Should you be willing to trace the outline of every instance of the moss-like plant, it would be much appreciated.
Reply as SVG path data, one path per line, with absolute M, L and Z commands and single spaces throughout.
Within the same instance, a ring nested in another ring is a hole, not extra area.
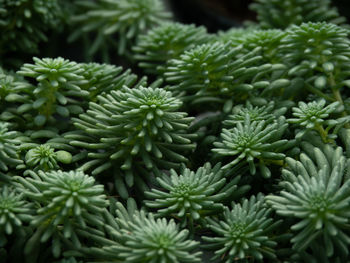
M 277 258 L 273 248 L 278 244 L 273 239 L 272 231 L 281 223 L 272 219 L 272 210 L 264 205 L 264 197 L 260 195 L 256 197 L 252 196 L 249 200 L 245 198 L 241 204 L 232 203 L 232 210 L 226 207 L 222 219 L 217 220 L 208 218 L 208 227 L 219 236 L 213 237 L 202 236 L 204 240 L 211 243 L 205 246 L 216 249 L 214 259 L 220 259 L 227 263 L 235 262 L 237 260 L 242 260 L 252 258 L 257 261 L 263 262 L 268 257 L 270 261 Z

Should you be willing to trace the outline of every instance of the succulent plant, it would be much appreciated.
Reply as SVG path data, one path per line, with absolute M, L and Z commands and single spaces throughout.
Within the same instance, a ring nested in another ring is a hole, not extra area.
M 271 123 L 275 121 L 286 112 L 287 108 L 285 107 L 280 107 L 277 111 L 275 108 L 275 103 L 272 101 L 266 105 L 262 106 L 254 106 L 248 101 L 245 106 L 241 105 L 238 105 L 233 108 L 232 112 L 223 123 L 229 129 L 236 126 L 238 122 L 243 124 L 248 114 L 250 121 L 265 121 L 266 124 Z
M 89 92 L 81 89 L 80 86 L 86 82 L 81 74 L 83 70 L 77 63 L 59 57 L 54 59 L 48 58 L 41 59 L 34 57 L 35 64 L 24 64 L 18 74 L 31 78 L 35 78 L 38 83 L 38 86 L 32 86 L 31 94 L 33 95 L 33 99 L 32 103 L 26 103 L 21 105 L 18 110 L 21 114 L 30 110 L 35 110 L 36 114 L 34 121 L 35 125 L 40 126 L 44 125 L 46 121 L 54 119 L 52 115 L 56 113 L 63 117 L 65 117 L 83 112 L 83 108 L 79 105 L 82 104 L 81 99 L 88 96 Z
M 221 6 L 204 0 L 210 27 L 183 23 L 193 8 L 177 9 L 185 1 L 141 0 L 0 0 L 0 262 L 16 263 L 139 262 L 227 262 L 340 263 L 349 262 L 350 232 L 350 48 L 349 27 L 333 5 L 345 14 L 344 0 L 332 3 L 328 0 L 252 0 L 251 10 L 257 13 L 257 21 L 242 21 L 243 16 L 254 17 L 254 12 L 232 14 L 242 26 L 238 28 L 229 13 L 241 10 L 243 1 L 231 1 L 220 17 L 211 17 Z M 229 30 L 210 33 L 219 23 Z M 168 10 L 175 12 L 173 21 Z
M 201 262 L 200 256 L 201 252 L 194 250 L 199 247 L 199 242 L 188 239 L 189 233 L 187 229 L 180 230 L 178 226 L 173 220 L 168 221 L 164 218 L 160 218 L 156 219 L 152 213 L 147 213 L 143 210 L 139 211 L 137 210 L 132 212 L 127 210 L 119 202 L 117 211 L 118 215 L 114 223 L 115 227 L 109 226 L 107 228 L 110 234 L 115 236 L 116 241 L 100 248 L 93 248 L 94 252 L 94 256 L 106 262 L 114 262 L 118 260 L 125 262 L 163 262 L 167 263 L 176 262 Z
M 193 227 L 193 221 L 202 220 L 207 216 L 217 213 L 223 210 L 223 206 L 222 202 L 232 198 L 234 194 L 243 193 L 249 189 L 249 186 L 240 187 L 236 186 L 240 179 L 240 175 L 229 181 L 224 178 L 220 163 L 213 167 L 207 163 L 194 172 L 186 168 L 181 174 L 177 174 L 175 170 L 170 170 L 170 176 L 165 174 L 161 177 L 157 177 L 157 181 L 162 188 L 154 188 L 150 191 L 145 193 L 148 198 L 145 202 L 146 206 L 156 209 L 156 216 L 173 216 L 179 218 L 182 226 L 188 226 Z
M 72 160 L 72 156 L 69 152 L 65 151 L 56 151 L 55 153 L 55 149 L 49 146 L 44 144 L 45 145 L 40 145 L 28 151 L 25 157 L 27 167 L 34 167 L 33 171 L 40 170 L 46 171 L 50 170 L 57 169 L 59 168 L 58 162 L 65 163 L 70 163 Z
M 211 150 L 221 156 L 225 156 L 236 157 L 222 168 L 227 169 L 232 167 L 242 161 L 246 161 L 249 165 L 250 173 L 254 175 L 256 172 L 256 165 L 255 160 L 259 160 L 259 164 L 260 171 L 263 177 L 268 178 L 271 176 L 271 172 L 267 166 L 270 163 L 282 164 L 285 157 L 285 154 L 281 150 L 292 146 L 293 141 L 281 138 L 288 125 L 285 121 L 285 118 L 281 116 L 278 120 L 271 123 L 267 123 L 263 120 L 257 121 L 251 121 L 250 117 L 247 113 L 243 122 L 237 122 L 236 126 L 229 129 L 223 129 L 221 135 L 222 141 L 214 143 L 215 148 Z
M 324 142 L 328 142 L 328 141 L 337 137 L 337 131 L 347 122 L 349 122 L 349 118 L 346 117 L 337 119 L 332 119 L 328 118 L 331 113 L 335 112 L 340 105 L 338 101 L 332 103 L 326 106 L 326 100 L 322 99 L 318 101 L 313 101 L 308 103 L 300 102 L 298 103 L 298 107 L 293 107 L 293 115 L 295 118 L 288 119 L 288 122 L 296 124 L 302 128 L 296 135 L 297 139 L 301 137 L 309 130 L 314 130 L 318 132 Z M 329 133 L 330 129 L 334 128 L 335 127 L 334 131 L 330 135 Z
M 331 6 L 331 0 L 256 0 L 249 6 L 253 11 L 257 12 L 257 17 L 259 24 L 262 28 L 276 28 L 285 29 L 292 25 L 299 25 L 303 22 L 320 22 L 325 21 L 331 23 L 343 23 L 346 19 L 339 16 L 337 8 Z
M 90 103 L 89 111 L 74 120 L 76 127 L 85 132 L 70 136 L 72 145 L 88 150 L 88 156 L 93 159 L 84 164 L 81 169 L 85 170 L 95 166 L 91 174 L 96 175 L 110 168 L 116 169 L 115 174 L 118 178 L 118 191 L 126 198 L 124 180 L 129 187 L 133 186 L 135 181 L 144 180 L 135 172 L 138 167 L 143 167 L 148 169 L 166 167 L 177 167 L 179 163 L 187 160 L 180 152 L 191 150 L 196 146 L 190 142 L 196 135 L 187 133 L 187 129 L 193 118 L 186 117 L 186 113 L 178 111 L 182 104 L 180 100 L 172 96 L 171 92 L 158 88 L 137 86 L 132 89 L 125 86 L 122 90 L 112 91 L 107 94 L 98 96 L 98 103 Z
M 229 263 L 251 258 L 254 260 L 262 262 L 269 258 L 269 260 L 277 259 L 273 248 L 278 244 L 274 240 L 274 235 L 272 231 L 279 225 L 279 221 L 274 222 L 271 214 L 273 210 L 265 206 L 263 195 L 258 195 L 257 197 L 253 196 L 249 199 L 244 199 L 242 203 L 232 203 L 232 209 L 226 207 L 222 216 L 219 220 L 210 218 L 207 219 L 209 228 L 218 235 L 214 237 L 203 236 L 202 239 L 210 243 L 204 246 L 207 248 L 216 249 L 214 259 L 220 259 L 222 262 Z
M 17 151 L 18 150 L 18 146 L 21 142 L 21 141 L 17 139 L 18 133 L 14 131 L 9 130 L 9 123 L 4 122 L 0 122 L 0 171 L 4 171 L 4 172 L 8 171 L 10 167 L 14 167 L 17 165 L 21 164 L 22 162 L 19 158 Z
M 262 48 L 258 48 L 246 54 L 242 53 L 242 45 L 235 48 L 230 47 L 230 42 L 225 44 L 218 42 L 214 42 L 216 43 L 200 45 L 190 50 L 186 51 L 176 59 L 169 60 L 167 68 L 163 74 L 166 81 L 170 84 L 169 89 L 180 96 L 184 100 L 194 105 L 201 103 L 206 103 L 206 108 L 217 110 L 219 104 L 220 108 L 228 99 L 240 101 L 246 99 L 248 92 L 253 90 L 257 86 L 269 86 L 271 78 L 270 73 L 278 68 L 270 64 L 260 64 L 262 57 L 258 54 Z
M 136 75 L 132 74 L 130 70 L 126 70 L 126 71 L 122 73 L 123 69 L 122 67 L 117 67 L 113 65 L 108 64 L 90 63 L 80 63 L 80 67 L 83 69 L 81 74 L 87 82 L 86 85 L 82 86 L 85 90 L 89 91 L 89 96 L 92 101 L 96 100 L 96 96 L 109 91 L 118 89 L 125 85 L 129 86 L 135 82 L 137 78 Z
M 290 64 L 289 75 L 299 77 L 305 84 L 307 91 L 313 93 L 330 101 L 336 100 L 343 104 L 340 91 L 344 86 L 349 86 L 348 74 L 346 73 L 349 69 L 350 65 L 349 61 L 350 57 L 349 49 L 350 45 L 350 41 L 348 38 L 348 29 L 336 25 L 323 22 L 321 23 L 304 23 L 299 26 L 291 26 L 287 32 L 288 36 L 282 40 L 281 51 L 286 63 Z
M 319 244 L 329 257 L 335 254 L 343 258 L 347 257 L 349 253 L 348 248 L 350 241 L 348 228 L 349 220 L 349 185 L 348 174 L 349 162 L 343 155 L 341 147 L 333 148 L 327 144 L 322 150 L 309 145 L 305 145 L 309 150 L 308 154 L 302 153 L 299 161 L 289 158 L 285 159 L 288 165 L 288 169 L 283 169 L 282 173 L 283 179 L 280 184 L 281 190 L 279 194 L 266 196 L 267 201 L 276 211 L 278 215 L 296 219 L 290 229 L 297 232 L 291 240 L 293 247 L 296 251 L 304 251 L 314 243 Z
M 30 203 L 25 200 L 23 194 L 19 192 L 13 187 L 5 185 L 1 187 L 0 194 L 0 240 L 4 234 L 11 235 L 17 229 L 15 228 L 22 227 L 23 223 L 27 223 L 31 221 L 34 211 L 34 207 L 33 203 Z
M 0 39 L 0 57 L 3 62 L 9 59 L 6 55 L 14 51 L 18 54 L 29 53 L 34 53 L 38 52 L 38 45 L 40 42 L 49 40 L 46 35 L 48 30 L 58 26 L 62 20 L 63 13 L 59 1 L 55 0 L 1 0 L 0 5 L 0 30 L 2 33 Z M 12 55 L 11 58 L 15 59 L 17 55 Z
M 283 58 L 280 57 L 279 52 L 280 45 L 282 40 L 286 37 L 287 33 L 281 30 L 275 29 L 271 29 L 267 30 L 253 30 L 246 34 L 240 42 L 247 51 L 251 51 L 258 47 L 262 47 L 260 53 L 265 63 L 283 63 Z
M 198 242 L 187 239 L 188 235 L 188 230 L 179 230 L 178 227 L 173 220 L 168 221 L 164 218 L 156 220 L 152 214 L 145 215 L 145 213 L 141 211 L 140 213 L 135 215 L 132 222 L 129 223 L 129 229 L 122 229 L 123 235 L 125 242 L 117 250 L 122 258 L 131 262 L 146 262 L 150 261 L 159 262 L 201 262 L 200 256 L 201 252 L 192 252 L 198 246 Z M 132 235 L 129 234 L 131 231 Z
M 94 178 L 85 174 L 81 171 L 75 171 L 63 172 L 59 170 L 46 172 L 40 170 L 39 172 L 28 171 L 27 177 L 15 177 L 17 184 L 22 193 L 30 200 L 39 204 L 36 210 L 36 214 L 30 224 L 36 228 L 36 232 L 28 242 L 26 249 L 26 253 L 41 242 L 45 242 L 52 237 L 53 241 L 52 253 L 57 257 L 60 254 L 61 246 L 58 233 L 62 233 L 65 238 L 72 239 L 77 247 L 80 245 L 79 239 L 73 225 L 78 224 L 83 228 L 88 224 L 102 225 L 99 219 L 99 215 L 108 204 L 104 193 L 104 185 L 96 185 Z
M 170 18 L 170 14 L 164 11 L 164 7 L 162 2 L 158 0 L 102 0 L 97 2 L 78 1 L 76 4 L 80 7 L 81 12 L 71 19 L 78 25 L 70 38 L 71 41 L 76 39 L 85 33 L 93 33 L 93 40 L 88 51 L 89 56 L 93 55 L 98 51 L 107 52 L 109 47 L 105 43 L 109 43 L 117 49 L 119 54 L 125 53 L 127 46 L 132 44 L 136 37 L 141 33 L 153 26 L 158 25 Z M 118 45 L 113 44 L 113 35 L 117 36 Z M 104 56 L 107 57 L 106 53 Z
M 139 36 L 137 43 L 132 49 L 134 53 L 133 58 L 139 62 L 138 65 L 142 68 L 144 68 L 146 72 L 154 74 L 159 74 L 163 72 L 167 61 L 176 58 L 185 51 L 193 48 L 198 45 L 208 42 L 210 36 L 203 26 L 197 27 L 193 24 L 189 25 L 172 22 L 165 22 L 144 34 Z
M 250 32 L 255 30 L 254 28 L 246 27 L 232 27 L 225 31 L 219 31 L 217 34 L 217 41 L 225 43 L 230 42 L 232 46 L 237 46 L 241 44 L 247 34 L 251 33 Z

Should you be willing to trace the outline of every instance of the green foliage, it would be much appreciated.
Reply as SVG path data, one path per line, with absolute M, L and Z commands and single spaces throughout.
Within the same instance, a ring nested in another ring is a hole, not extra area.
M 108 44 L 118 50 L 118 54 L 124 54 L 128 46 L 132 44 L 139 33 L 141 33 L 153 26 L 158 25 L 170 18 L 170 14 L 165 11 L 162 1 L 156 0 L 102 0 L 94 2 L 78 1 L 76 3 L 80 8 L 81 12 L 72 18 L 76 26 L 74 33 L 71 35 L 70 40 L 75 40 L 84 34 L 91 33 L 93 41 L 89 41 L 88 56 L 92 56 L 98 51 L 104 52 L 103 57 L 108 59 Z M 116 34 L 117 42 L 113 39 Z
M 34 211 L 32 203 L 28 203 L 23 197 L 23 193 L 19 193 L 15 188 L 4 185 L 0 191 L 0 240 L 3 240 L 3 235 L 5 234 L 10 235 L 19 227 L 23 226 L 23 223 L 28 223 L 32 219 L 32 215 Z
M 32 101 L 21 105 L 20 112 L 22 113 L 30 110 L 34 110 L 37 113 L 34 119 L 35 126 L 43 126 L 47 120 L 53 121 L 52 115 L 56 113 L 63 117 L 68 117 L 71 115 L 82 113 L 84 109 L 78 104 L 81 104 L 80 99 L 89 95 L 87 91 L 82 90 L 80 87 L 85 81 L 81 74 L 83 70 L 79 66 L 76 62 L 71 62 L 60 57 L 55 59 L 47 58 L 41 59 L 33 57 L 35 64 L 24 64 L 18 74 L 31 78 L 33 78 L 38 82 L 38 86 L 31 86 Z
M 90 95 L 90 100 L 95 101 L 97 95 L 114 90 L 121 88 L 124 84 L 128 86 L 135 82 L 136 76 L 130 73 L 132 71 L 128 70 L 122 73 L 123 69 L 122 67 L 117 67 L 113 65 L 108 64 L 90 63 L 79 63 L 82 70 L 81 74 L 87 82 L 87 83 L 82 86 L 85 90 L 89 91 Z
M 299 25 L 303 22 L 319 22 L 324 21 L 337 24 L 345 21 L 344 17 L 340 17 L 337 8 L 331 6 L 331 0 L 254 0 L 256 1 L 249 6 L 253 11 L 257 12 L 257 17 L 260 27 L 265 28 L 277 28 L 284 29 L 292 25 Z
M 282 40 L 282 44 L 281 48 L 283 51 L 285 61 L 290 65 L 289 75 L 301 78 L 306 84 L 308 91 L 323 97 L 328 100 L 337 100 L 342 103 L 342 100 L 339 91 L 344 85 L 348 87 L 348 73 L 350 65 L 349 61 L 350 57 L 349 49 L 350 45 L 350 41 L 347 37 L 349 31 L 345 28 L 323 22 L 324 23 L 304 23 L 299 26 L 293 26 L 287 31 L 288 36 Z
M 275 103 L 272 101 L 267 104 L 268 105 L 262 106 L 253 106 L 248 100 L 245 107 L 241 105 L 235 106 L 232 110 L 232 114 L 228 115 L 227 119 L 223 123 L 227 128 L 233 127 L 239 123 L 244 123 L 247 115 L 251 121 L 265 121 L 265 123 L 272 123 L 285 113 L 287 109 L 284 107 L 280 107 L 277 111 L 275 108 Z
M 350 95 L 350 52 L 349 28 L 328 0 L 255 0 L 251 7 L 257 12 L 258 23 L 244 22 L 242 26 L 214 34 L 208 33 L 205 27 L 168 20 L 173 5 L 161 0 L 46 0 L 0 0 L 0 262 L 18 263 L 139 262 L 233 262 L 336 263 L 350 262 L 350 218 Z M 39 51 L 41 59 L 27 54 Z
M 200 257 L 201 253 L 193 250 L 198 248 L 199 242 L 188 239 L 188 229 L 180 230 L 173 220 L 168 221 L 163 218 L 155 219 L 153 214 L 137 210 L 132 212 L 127 210 L 119 203 L 117 213 L 118 214 L 114 227 L 108 227 L 109 234 L 116 236 L 117 242 L 108 245 L 96 250 L 95 254 L 102 257 L 105 262 L 113 262 L 117 259 L 123 262 L 163 262 L 167 263 L 178 262 L 201 262 Z
M 17 126 L 25 120 L 27 116 L 22 116 L 17 110 L 20 104 L 24 103 L 28 101 L 28 95 L 22 93 L 23 89 L 27 89 L 29 87 L 29 83 L 25 82 L 22 77 L 16 74 L 10 73 L 5 71 L 0 68 L 0 113 L 1 111 L 0 120 L 8 122 L 15 122 L 14 126 Z
M 309 130 L 313 130 L 317 131 L 323 140 L 323 141 L 327 142 L 331 139 L 336 139 L 338 130 L 350 119 L 346 117 L 337 119 L 332 119 L 326 120 L 331 113 L 335 112 L 340 105 L 340 102 L 334 102 L 326 106 L 325 107 L 326 101 L 322 99 L 318 101 L 313 101 L 308 103 L 300 102 L 298 103 L 298 107 L 293 107 L 293 115 L 295 118 L 288 119 L 288 123 L 294 123 L 303 128 L 296 134 L 296 138 L 300 138 Z M 332 134 L 329 134 L 330 129 L 335 128 Z
M 6 59 L 6 55 L 10 52 L 15 51 L 20 54 L 27 53 L 34 53 L 38 52 L 38 44 L 43 41 L 47 41 L 48 39 L 46 35 L 47 31 L 57 26 L 63 18 L 62 10 L 58 0 L 0 0 L 0 29 L 1 33 L 0 42 L 0 56 L 1 60 Z
M 230 41 L 232 46 L 242 45 L 244 49 L 240 52 L 247 53 L 257 48 L 261 48 L 260 51 L 260 55 L 262 56 L 265 63 L 276 63 L 281 62 L 281 58 L 278 55 L 279 50 L 278 49 L 281 44 L 282 39 L 284 39 L 288 35 L 284 31 L 277 29 L 262 30 L 262 29 L 234 29 L 227 30 L 227 32 L 218 35 L 219 41 L 227 42 Z
M 103 185 L 96 185 L 94 179 L 80 171 L 74 171 L 64 172 L 57 170 L 48 172 L 40 171 L 37 172 L 29 171 L 27 177 L 16 177 L 17 185 L 21 191 L 30 200 L 39 204 L 36 210 L 36 214 L 30 224 L 37 229 L 36 232 L 28 242 L 25 253 L 29 253 L 38 242 L 46 242 L 52 237 L 53 243 L 52 252 L 56 257 L 60 254 L 61 246 L 59 234 L 62 232 L 64 238 L 69 238 L 73 239 L 76 245 L 80 244 L 74 227 L 75 223 L 84 228 L 88 223 L 99 225 L 103 222 L 100 222 L 98 216 L 108 204 L 106 197 L 103 193 L 104 189 Z
M 129 262 L 149 262 L 150 260 L 156 262 L 200 262 L 199 256 L 200 252 L 193 253 L 192 250 L 198 246 L 198 242 L 187 240 L 188 230 L 183 230 L 179 231 L 178 228 L 173 220 L 168 221 L 165 219 L 156 219 L 149 213 L 147 217 L 142 211 L 141 213 L 135 215 L 132 222 L 127 223 L 129 229 L 123 229 L 125 240 L 120 248 L 118 249 L 121 257 Z
M 222 219 L 216 219 L 208 218 L 208 227 L 218 235 L 214 237 L 202 236 L 204 240 L 211 243 L 205 247 L 216 249 L 214 259 L 221 259 L 222 262 L 229 263 L 244 259 L 251 258 L 260 262 L 267 258 L 270 260 L 277 258 L 273 248 L 278 244 L 274 240 L 273 231 L 280 222 L 274 222 L 271 214 L 272 210 L 264 205 L 264 196 L 260 195 L 256 197 L 252 196 L 249 200 L 245 198 L 242 203 L 232 203 L 232 209 L 225 207 Z
M 138 66 L 144 68 L 147 73 L 156 74 L 162 73 L 165 69 L 165 65 L 168 60 L 176 58 L 186 50 L 189 50 L 193 48 L 197 45 L 203 44 L 209 41 L 210 36 L 204 27 L 197 27 L 194 25 L 189 25 L 171 22 L 166 22 L 142 35 L 139 36 L 137 43 L 132 49 L 134 53 L 133 56 L 135 60 L 139 61 Z
M 275 209 L 277 213 L 285 217 L 296 218 L 290 230 L 298 232 L 291 240 L 294 249 L 298 251 L 302 251 L 310 247 L 314 243 L 319 243 L 326 252 L 329 258 L 335 254 L 344 258 L 349 254 L 348 248 L 350 241 L 348 232 L 349 216 L 349 186 L 350 182 L 348 177 L 349 161 L 343 156 L 342 149 L 338 147 L 334 149 L 328 144 L 323 151 L 308 144 L 304 145 L 308 150 L 307 154 L 302 153 L 299 161 L 289 158 L 285 159 L 289 167 L 282 171 L 283 179 L 279 185 L 282 189 L 279 194 L 267 196 L 267 202 Z
M 55 152 L 55 149 L 49 146 L 44 144 L 45 145 L 40 145 L 28 151 L 25 157 L 26 165 L 29 167 L 34 167 L 32 168 L 34 171 L 39 170 L 47 171 L 49 170 L 58 169 L 59 167 L 58 162 L 66 163 L 70 163 L 72 160 L 72 156 L 69 152 L 63 151 L 59 151 Z
M 172 85 L 168 88 L 181 96 L 185 101 L 189 101 L 193 105 L 201 103 L 207 103 L 207 107 L 210 105 L 216 109 L 230 97 L 239 101 L 242 97 L 246 98 L 248 92 L 253 90 L 255 84 L 261 86 L 261 81 L 265 79 L 265 75 L 274 70 L 272 64 L 260 64 L 262 57 L 258 55 L 261 48 L 258 48 L 246 54 L 242 54 L 242 47 L 231 48 L 229 42 L 225 44 L 216 41 L 216 43 L 200 45 L 195 48 L 185 52 L 176 59 L 169 60 L 167 68 L 164 74 L 165 80 Z M 264 87 L 269 86 L 269 81 L 264 81 Z
M 91 159 L 80 168 L 84 170 L 95 167 L 91 174 L 96 175 L 112 167 L 118 179 L 119 194 L 126 198 L 124 182 L 120 179 L 124 177 L 126 183 L 129 187 L 133 186 L 135 180 L 139 181 L 142 177 L 136 174 L 138 166 L 150 169 L 166 167 L 177 167 L 179 163 L 187 160 L 181 153 L 192 149 L 196 146 L 190 143 L 195 134 L 188 134 L 186 130 L 193 119 L 192 117 L 186 117 L 187 113 L 178 111 L 182 104 L 180 100 L 172 96 L 171 92 L 158 88 L 137 86 L 132 89 L 125 86 L 122 90 L 116 91 L 114 90 L 107 94 L 98 96 L 98 103 L 90 103 L 89 109 L 85 114 L 81 114 L 79 119 L 74 119 L 76 127 L 84 131 L 67 137 L 72 138 L 71 144 L 88 150 L 88 155 Z M 125 174 L 125 178 L 121 173 Z
M 178 217 L 181 221 L 181 225 L 184 226 L 193 224 L 193 221 L 202 220 L 207 216 L 217 213 L 223 210 L 223 201 L 233 197 L 233 194 L 237 195 L 238 192 L 243 193 L 250 188 L 248 186 L 238 189 L 237 183 L 240 179 L 239 176 L 229 182 L 224 177 L 220 163 L 213 167 L 207 162 L 204 166 L 199 168 L 196 172 L 186 169 L 179 175 L 174 170 L 170 170 L 170 176 L 165 174 L 161 177 L 157 178 L 158 183 L 163 189 L 158 190 L 154 188 L 149 192 L 144 193 L 151 201 L 145 200 L 146 206 L 157 209 L 157 215 L 162 216 L 171 216 Z
M 221 156 L 236 157 L 222 168 L 227 169 L 232 167 L 242 161 L 246 161 L 249 165 L 249 170 L 253 176 L 256 172 L 256 165 L 259 165 L 260 171 L 263 177 L 268 178 L 272 175 L 267 166 L 270 163 L 282 164 L 285 157 L 285 155 L 282 151 L 288 147 L 290 147 L 293 142 L 286 139 L 281 139 L 288 125 L 285 121 L 285 117 L 281 117 L 277 120 L 271 123 L 266 123 L 265 120 L 255 121 L 250 121 L 250 117 L 247 113 L 244 118 L 244 122 L 238 122 L 235 126 L 230 129 L 223 129 L 221 135 L 222 140 L 219 142 L 214 142 L 215 148 L 211 150 Z M 258 164 L 256 164 L 255 160 L 258 160 Z
M 17 153 L 18 146 L 21 142 L 17 139 L 18 135 L 19 134 L 15 131 L 8 130 L 9 124 L 4 122 L 0 122 L 0 171 L 4 171 L 4 172 L 8 171 L 10 167 L 13 167 L 17 165 L 22 163 Z

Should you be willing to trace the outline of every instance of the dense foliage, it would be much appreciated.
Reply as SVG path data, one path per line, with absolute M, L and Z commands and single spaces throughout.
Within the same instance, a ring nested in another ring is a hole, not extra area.
M 329 0 L 255 0 L 250 8 L 258 13 L 256 22 L 248 21 L 243 27 L 208 34 L 206 27 L 176 22 L 163 0 L 106 0 L 86 1 L 0 0 L 0 262 L 23 263 L 132 262 L 138 263 L 211 262 L 341 263 L 350 261 L 350 50 L 349 27 Z M 54 39 L 62 39 L 68 47 L 79 47 L 79 59 L 64 57 L 65 52 L 58 52 Z

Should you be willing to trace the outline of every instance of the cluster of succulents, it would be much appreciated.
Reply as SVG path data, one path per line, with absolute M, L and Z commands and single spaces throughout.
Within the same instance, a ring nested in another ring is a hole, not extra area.
M 173 21 L 162 0 L 106 0 L 86 1 L 0 0 L 0 175 L 0 261 L 33 263 L 122 262 L 148 263 L 199 262 L 282 262 L 286 263 L 313 262 L 348 262 L 350 241 L 350 42 L 348 25 L 328 0 L 255 0 L 250 9 L 257 11 L 257 22 L 247 22 L 242 27 L 211 33 L 203 26 Z M 53 28 L 69 45 L 72 41 L 79 44 L 79 58 L 66 57 L 52 48 L 47 56 L 26 57 L 25 53 L 35 53 Z M 110 64 L 116 54 L 122 63 Z

